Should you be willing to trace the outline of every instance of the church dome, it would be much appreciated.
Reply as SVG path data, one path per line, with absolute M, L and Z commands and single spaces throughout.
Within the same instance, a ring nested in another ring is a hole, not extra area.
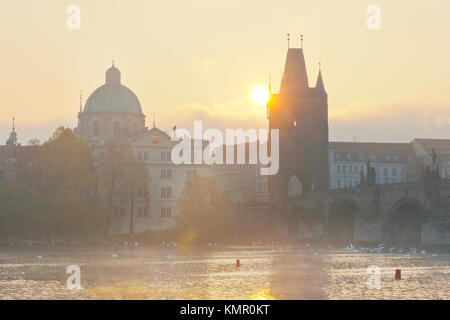
M 106 75 L 105 84 L 98 88 L 91 94 L 87 100 L 84 108 L 84 112 L 110 112 L 133 113 L 137 113 L 142 114 L 141 105 L 136 95 L 128 88 L 121 84 L 121 73 L 114 65 L 107 70 Z

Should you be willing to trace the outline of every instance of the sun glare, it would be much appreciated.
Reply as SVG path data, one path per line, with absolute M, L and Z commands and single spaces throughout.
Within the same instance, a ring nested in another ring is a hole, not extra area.
M 267 89 L 262 87 L 258 88 L 257 88 L 252 91 L 252 99 L 254 103 L 260 106 L 265 106 L 267 102 L 269 99 L 269 93 Z

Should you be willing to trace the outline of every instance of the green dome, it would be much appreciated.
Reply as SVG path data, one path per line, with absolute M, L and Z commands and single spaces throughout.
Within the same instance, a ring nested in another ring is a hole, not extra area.
M 84 112 L 112 112 L 135 113 L 143 114 L 142 113 L 141 105 L 136 95 L 131 90 L 120 83 L 120 71 L 114 66 L 107 70 L 105 84 L 98 88 L 91 94 L 87 100 L 84 108 Z

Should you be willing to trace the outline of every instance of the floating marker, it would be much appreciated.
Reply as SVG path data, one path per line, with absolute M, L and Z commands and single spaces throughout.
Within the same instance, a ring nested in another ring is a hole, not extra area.
M 401 269 L 396 269 L 395 275 L 395 279 L 397 280 L 401 280 Z
M 240 259 L 237 259 L 236 262 L 236 267 L 240 267 L 241 266 L 240 261 Z

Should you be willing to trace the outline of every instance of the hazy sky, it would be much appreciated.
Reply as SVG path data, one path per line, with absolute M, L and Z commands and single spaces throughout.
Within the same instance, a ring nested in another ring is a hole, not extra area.
M 333 1 L 191 0 L 154 1 L 149 0 L 0 0 L 0 89 L 1 97 L 0 120 L 0 145 L 5 142 L 10 131 L 13 112 L 20 143 L 35 137 L 45 141 L 58 125 L 76 126 L 80 89 L 86 99 L 91 92 L 104 83 L 104 74 L 114 56 L 122 75 L 122 83 L 134 91 L 140 99 L 150 127 L 154 111 L 158 128 L 169 130 L 175 124 L 179 127 L 191 127 L 194 120 L 204 120 L 204 127 L 235 128 L 266 127 L 265 110 L 251 102 L 251 90 L 266 85 L 270 74 L 275 92 L 278 88 L 287 48 L 286 33 L 291 33 L 291 46 L 299 46 L 300 33 L 304 33 L 304 48 L 310 85 L 315 85 L 319 61 L 321 61 L 325 86 L 329 96 L 330 140 L 387 141 L 409 141 L 415 137 L 450 138 L 450 1 L 354 0 Z M 367 7 L 373 3 L 381 7 L 381 30 L 370 30 L 366 28 Z M 66 25 L 68 5 L 77 4 L 81 9 L 81 30 L 69 30 Z

